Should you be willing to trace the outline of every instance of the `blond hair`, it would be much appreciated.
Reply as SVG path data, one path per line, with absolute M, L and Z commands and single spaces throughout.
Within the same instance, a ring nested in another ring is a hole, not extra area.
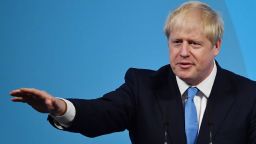
M 222 19 L 217 12 L 216 12 L 206 4 L 201 2 L 195 1 L 189 1 L 191 2 L 186 2 L 184 3 L 170 14 L 167 19 L 164 29 L 165 34 L 168 39 L 170 35 L 173 30 L 179 28 L 177 27 L 187 26 L 190 24 L 186 23 L 186 19 L 188 18 L 188 14 L 196 10 L 200 15 L 199 19 L 203 27 L 203 32 L 210 41 L 215 45 L 216 41 L 222 38 L 224 30 L 224 24 Z

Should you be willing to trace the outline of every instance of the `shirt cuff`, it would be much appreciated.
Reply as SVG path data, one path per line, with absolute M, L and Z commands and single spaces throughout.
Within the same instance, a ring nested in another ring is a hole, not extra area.
M 76 110 L 73 104 L 68 100 L 61 98 L 57 98 L 63 100 L 66 104 L 67 105 L 67 109 L 65 113 L 63 115 L 59 116 L 55 116 L 50 114 L 50 116 L 54 119 L 54 123 L 56 127 L 60 129 L 67 128 L 69 127 L 74 119 L 76 114 Z

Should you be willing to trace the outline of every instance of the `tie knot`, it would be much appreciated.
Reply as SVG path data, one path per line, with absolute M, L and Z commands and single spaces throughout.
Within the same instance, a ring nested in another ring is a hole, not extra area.
M 192 100 L 197 93 L 198 91 L 199 90 L 195 87 L 189 87 L 187 91 L 188 94 L 187 95 L 188 99 L 192 98 Z

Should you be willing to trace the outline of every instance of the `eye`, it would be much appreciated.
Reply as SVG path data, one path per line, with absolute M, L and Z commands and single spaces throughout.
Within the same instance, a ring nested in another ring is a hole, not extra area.
M 200 48 L 201 47 L 201 43 L 196 41 L 189 41 L 189 45 L 190 45 L 194 48 Z
M 177 39 L 177 40 L 172 41 L 175 43 L 182 43 L 182 40 Z
M 184 42 L 180 39 L 174 39 L 176 40 L 172 40 L 171 42 L 174 46 L 178 46 L 182 44 Z

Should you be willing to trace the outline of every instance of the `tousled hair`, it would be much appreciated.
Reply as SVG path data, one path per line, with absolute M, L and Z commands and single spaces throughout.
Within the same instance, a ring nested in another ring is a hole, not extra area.
M 200 16 L 199 18 L 200 22 L 203 27 L 203 32 L 206 36 L 211 42 L 213 44 L 215 44 L 217 40 L 222 39 L 223 34 L 224 30 L 224 24 L 222 19 L 220 15 L 211 8 L 211 7 L 204 3 L 197 1 L 191 1 L 183 3 L 180 7 L 179 7 L 171 13 L 169 15 L 165 24 L 164 29 L 165 34 L 168 39 L 172 31 L 183 26 L 188 26 L 189 24 L 185 22 L 191 12 L 195 11 L 199 12 Z

